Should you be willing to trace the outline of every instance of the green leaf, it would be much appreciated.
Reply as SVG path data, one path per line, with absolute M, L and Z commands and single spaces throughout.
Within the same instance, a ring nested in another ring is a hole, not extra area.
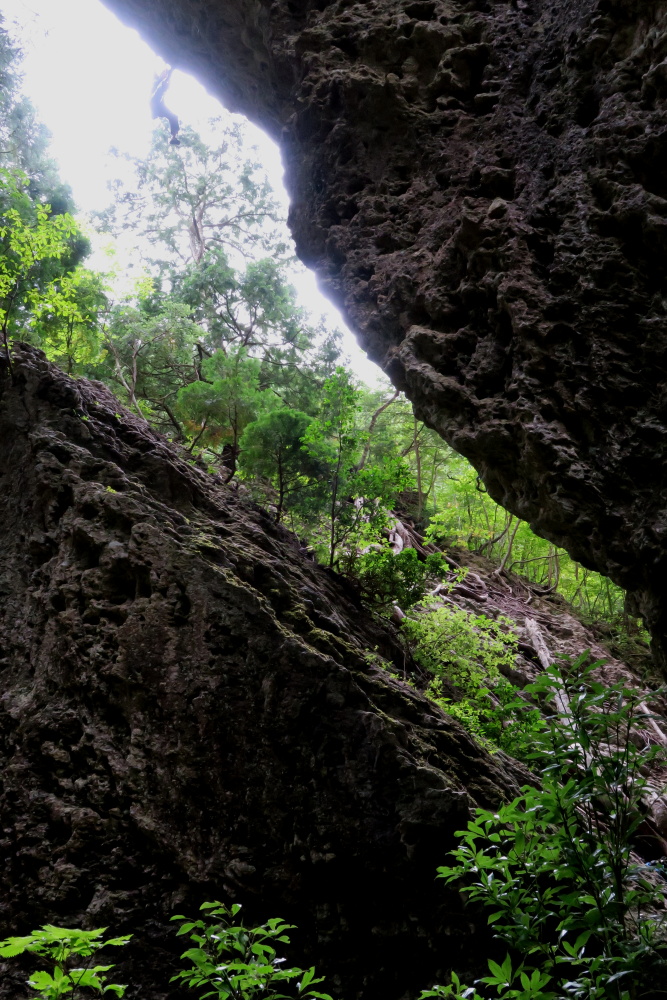
M 39 990 L 43 990 L 55 985 L 56 979 L 49 973 L 42 970 L 33 972 L 28 980 L 28 984 L 33 988 Z
M 0 957 L 14 957 L 24 952 L 33 941 L 32 937 L 29 936 L 21 938 L 8 938 L 0 943 Z

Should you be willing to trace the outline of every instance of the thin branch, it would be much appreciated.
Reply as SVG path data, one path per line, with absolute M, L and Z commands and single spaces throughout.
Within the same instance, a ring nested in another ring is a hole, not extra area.
M 207 425 L 208 416 L 206 416 L 203 421 L 201 429 L 192 442 L 190 446 L 187 450 L 192 454 L 194 448 L 202 436 L 206 429 Z
M 396 389 L 392 397 L 386 401 L 376 410 L 371 419 L 368 430 L 368 438 L 366 442 L 362 456 L 356 468 L 357 471 L 361 471 L 364 467 L 370 453 L 372 434 L 378 418 L 400 395 L 400 390 Z

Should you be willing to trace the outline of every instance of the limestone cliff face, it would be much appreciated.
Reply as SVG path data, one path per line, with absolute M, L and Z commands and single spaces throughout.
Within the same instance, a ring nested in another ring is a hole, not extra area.
M 0 362 L 0 843 L 0 938 L 48 922 L 135 932 L 138 939 L 118 980 L 136 984 L 129 996 L 164 998 L 178 946 L 166 923 L 173 912 L 192 912 L 206 898 L 239 899 L 250 919 L 281 915 L 300 927 L 290 959 L 313 961 L 340 978 L 331 982 L 337 995 L 392 999 L 423 985 L 437 969 L 473 967 L 483 951 L 470 932 L 487 933 L 434 878 L 473 802 L 494 803 L 516 791 L 524 776 L 515 762 L 481 751 L 458 725 L 379 665 L 382 658 L 401 672 L 410 665 L 392 632 L 374 623 L 339 578 L 302 557 L 296 539 L 230 488 L 219 485 L 125 410 L 103 385 L 72 380 L 27 347 L 14 355 L 14 379 Z M 2 974 L 0 998 L 15 998 L 17 982 Z
M 632 592 L 660 644 L 667 630 L 667 504 L 665 477 L 667 382 L 664 284 L 667 235 L 667 110 L 667 8 L 661 3 L 614 0 L 475 0 L 469 4 L 452 0 L 199 0 L 105 0 L 112 9 L 142 31 L 170 62 L 194 72 L 232 105 L 267 127 L 282 142 L 292 200 L 291 222 L 299 253 L 343 308 L 367 351 L 412 398 L 418 414 L 475 463 L 494 497 L 588 566 L 596 567 Z

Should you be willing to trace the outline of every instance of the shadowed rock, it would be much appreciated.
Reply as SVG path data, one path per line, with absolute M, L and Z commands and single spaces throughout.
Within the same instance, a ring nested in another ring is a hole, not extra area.
M 138 934 L 117 979 L 137 984 L 129 996 L 164 998 L 177 945 L 165 924 L 173 912 L 191 912 L 205 899 L 240 900 L 252 920 L 280 915 L 300 925 L 291 960 L 316 958 L 345 996 L 398 997 L 425 984 L 438 968 L 475 966 L 480 956 L 470 945 L 475 916 L 462 917 L 459 898 L 433 881 L 473 802 L 494 803 L 515 792 L 524 775 L 513 761 L 481 751 L 457 724 L 380 666 L 381 658 L 401 671 L 405 654 L 392 631 L 371 619 L 339 577 L 302 558 L 295 538 L 232 489 L 221 485 L 124 409 L 102 384 L 71 380 L 31 348 L 18 348 L 11 373 L 0 361 L 0 685 L 2 871 L 0 875 L 1 936 L 27 931 L 45 921 Z M 4 976 L 0 996 L 16 997 L 16 982 Z
M 667 186 L 663 169 L 667 148 L 667 18 L 664 5 L 613 0 L 519 0 L 515 3 L 383 0 L 270 0 L 106 0 L 107 5 L 140 29 L 170 62 L 193 72 L 232 106 L 267 127 L 282 143 L 292 201 L 291 223 L 301 258 L 316 269 L 326 290 L 343 308 L 366 350 L 412 398 L 417 414 L 476 465 L 493 497 L 586 565 L 602 571 L 631 592 L 654 634 L 664 664 L 667 503 L 664 469 L 667 434 L 665 264 L 667 245 Z

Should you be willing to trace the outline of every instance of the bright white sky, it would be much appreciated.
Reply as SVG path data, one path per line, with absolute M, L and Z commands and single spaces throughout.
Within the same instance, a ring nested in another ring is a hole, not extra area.
M 127 28 L 97 0 L 0 0 L 0 8 L 7 27 L 24 49 L 24 91 L 38 111 L 39 117 L 53 133 L 52 154 L 59 165 L 62 178 L 71 185 L 77 203 L 84 213 L 106 207 L 110 200 L 106 182 L 119 175 L 119 161 L 109 154 L 111 147 L 140 158 L 147 153 L 154 124 L 148 105 L 155 75 L 166 66 L 134 30 Z M 332 304 L 318 292 L 313 273 L 304 268 L 292 278 L 302 305 L 315 315 L 326 315 L 329 327 L 339 326 L 345 333 L 345 348 L 356 374 L 368 384 L 388 386 L 388 381 L 361 351 Z M 182 121 L 205 133 L 207 119 L 228 112 L 193 78 L 176 71 L 173 75 L 166 102 Z M 257 146 L 271 181 L 286 210 L 287 198 L 282 182 L 282 167 L 278 147 L 256 127 L 246 122 L 249 143 Z

